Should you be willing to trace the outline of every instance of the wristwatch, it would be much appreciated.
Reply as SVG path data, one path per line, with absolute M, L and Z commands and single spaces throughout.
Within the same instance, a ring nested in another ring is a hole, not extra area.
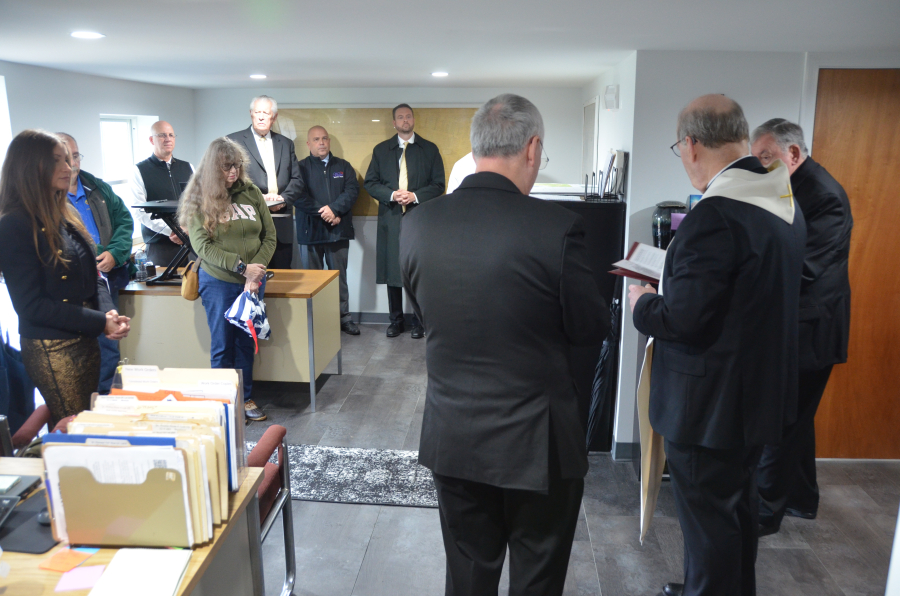
M 239 260 L 236 268 L 236 272 L 241 275 L 245 275 L 244 274 L 246 270 L 247 266 L 243 261 Z

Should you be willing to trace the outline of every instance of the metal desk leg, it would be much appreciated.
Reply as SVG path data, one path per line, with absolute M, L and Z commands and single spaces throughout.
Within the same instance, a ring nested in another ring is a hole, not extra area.
M 264 583 L 264 579 L 261 549 L 260 519 L 258 495 L 255 492 L 248 505 L 246 511 L 247 527 L 249 543 L 250 557 L 250 564 L 252 576 L 253 590 L 254 596 L 264 596 L 265 592 Z
M 337 357 L 337 363 L 338 375 L 342 375 L 342 348 L 338 350 Z
M 311 411 L 316 412 L 316 378 L 314 334 L 313 321 L 313 301 L 311 297 L 307 301 L 308 348 L 310 387 Z

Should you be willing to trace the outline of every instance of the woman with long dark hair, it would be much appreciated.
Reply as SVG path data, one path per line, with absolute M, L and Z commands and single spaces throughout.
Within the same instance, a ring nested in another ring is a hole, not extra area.
M 24 367 L 41 393 L 51 413 L 50 428 L 61 419 L 89 408 L 91 394 L 98 386 L 100 371 L 100 351 L 97 339 L 101 334 L 112 340 L 124 339 L 130 328 L 129 319 L 118 314 L 111 300 L 106 282 L 97 269 L 95 247 L 79 216 L 66 198 L 71 175 L 71 157 L 66 146 L 58 136 L 40 130 L 24 130 L 10 143 L 0 175 L 0 266 L 18 319 Z
M 250 336 L 227 321 L 223 315 L 246 289 L 263 297 L 266 268 L 275 250 L 276 240 L 274 224 L 261 192 L 250 180 L 243 165 L 249 160 L 242 147 L 225 136 L 212 141 L 182 196 L 178 214 L 180 226 L 188 228 L 192 247 L 201 260 L 199 275 L 199 292 L 206 313 L 211 335 L 211 350 L 210 359 L 212 368 L 240 368 L 243 372 L 245 416 L 252 420 L 263 420 L 267 417 L 251 400 L 254 341 Z

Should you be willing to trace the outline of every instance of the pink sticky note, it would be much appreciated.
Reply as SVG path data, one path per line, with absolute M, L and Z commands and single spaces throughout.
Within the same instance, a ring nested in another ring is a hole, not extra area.
M 95 566 L 78 567 L 63 574 L 55 589 L 56 592 L 91 589 L 99 579 L 105 569 L 105 565 L 97 565 Z

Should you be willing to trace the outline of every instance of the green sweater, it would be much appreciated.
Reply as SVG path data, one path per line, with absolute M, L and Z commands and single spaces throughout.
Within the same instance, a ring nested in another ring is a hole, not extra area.
M 86 191 L 88 203 L 94 216 L 95 223 L 101 236 L 101 244 L 97 245 L 97 255 L 108 250 L 114 258 L 116 268 L 130 261 L 132 245 L 133 225 L 133 219 L 128 208 L 107 183 L 85 171 L 81 171 L 79 175 L 83 186 L 90 188 L 91 192 Z M 104 208 L 108 214 L 101 212 Z
M 260 190 L 251 183 L 245 183 L 239 180 L 229 190 L 231 205 L 231 218 L 228 222 L 219 224 L 211 237 L 203 226 L 203 220 L 200 214 L 195 215 L 189 227 L 189 235 L 193 249 L 202 261 L 202 267 L 208 274 L 221 281 L 244 284 L 246 279 L 235 271 L 239 259 L 248 264 L 253 263 L 267 266 L 274 253 L 276 245 L 275 227 Z

